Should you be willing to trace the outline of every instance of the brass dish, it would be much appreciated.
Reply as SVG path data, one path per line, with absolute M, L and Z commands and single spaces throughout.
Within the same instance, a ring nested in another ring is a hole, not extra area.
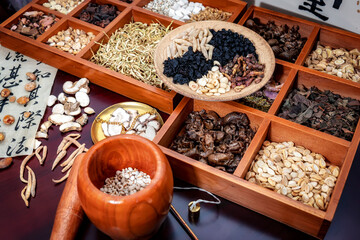
M 99 114 L 97 116 L 93 122 L 91 128 L 91 137 L 94 144 L 106 138 L 107 138 L 104 134 L 101 126 L 101 122 L 98 122 L 97 119 L 101 119 L 103 121 L 107 121 L 111 118 L 111 114 L 118 108 L 120 107 L 126 109 L 124 110 L 133 109 L 138 110 L 139 114 L 141 114 L 155 110 L 155 113 L 157 117 L 157 120 L 160 122 L 161 126 L 164 124 L 163 120 L 161 116 L 156 109 L 146 104 L 138 102 L 121 102 L 123 103 L 118 103 L 111 106 L 105 109 Z
M 190 98 L 208 101 L 229 101 L 241 98 L 249 95 L 261 89 L 270 79 L 273 74 L 275 67 L 275 56 L 270 46 L 260 35 L 249 29 L 240 25 L 232 23 L 220 21 L 200 21 L 202 22 L 197 22 L 186 24 L 175 29 L 165 36 L 159 43 L 155 51 L 154 58 L 155 67 L 158 75 L 163 82 L 171 89 L 185 96 Z M 235 92 L 232 88 L 230 91 L 219 96 L 213 96 L 201 95 L 190 89 L 188 85 L 173 84 L 172 78 L 166 77 L 163 73 L 164 67 L 163 63 L 167 58 L 167 54 L 166 49 L 171 42 L 171 38 L 192 27 L 199 28 L 204 28 L 208 27 L 215 30 L 229 29 L 242 35 L 247 38 L 253 43 L 259 58 L 259 62 L 265 65 L 264 77 L 260 83 L 256 84 L 254 82 L 240 92 Z

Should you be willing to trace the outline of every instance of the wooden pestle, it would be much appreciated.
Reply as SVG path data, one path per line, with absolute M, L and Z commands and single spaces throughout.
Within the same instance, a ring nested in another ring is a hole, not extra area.
M 74 162 L 61 197 L 57 210 L 51 235 L 50 240 L 67 239 L 74 239 L 80 224 L 83 218 L 84 213 L 81 206 L 80 201 L 77 190 L 77 178 L 79 167 L 84 158 L 85 154 L 80 154 Z

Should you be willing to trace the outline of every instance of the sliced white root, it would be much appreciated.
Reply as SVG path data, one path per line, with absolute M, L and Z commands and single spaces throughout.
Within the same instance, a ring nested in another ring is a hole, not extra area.
M 146 133 L 141 133 L 140 136 L 144 137 L 152 141 L 155 137 L 156 135 L 156 131 L 153 127 L 149 126 L 148 126 L 145 132 Z
M 44 121 L 46 122 L 42 123 L 40 127 L 40 131 L 47 133 L 49 128 L 51 127 L 52 123 L 49 121 Z
M 60 124 L 59 130 L 62 132 L 66 132 L 75 130 L 76 131 L 81 131 L 82 129 L 81 125 L 79 123 L 75 122 L 69 122 L 65 123 L 61 125 Z
M 61 125 L 65 123 L 74 121 L 74 117 L 72 116 L 65 115 L 61 114 L 53 114 L 49 116 L 48 120 L 52 123 L 58 126 L 59 125 Z
M 79 102 L 81 107 L 87 107 L 90 103 L 90 99 L 88 95 L 86 94 L 88 93 L 82 92 L 77 92 L 75 95 L 75 97 L 77 101 L 78 102 Z
M 65 104 L 67 100 L 67 98 L 64 93 L 60 93 L 58 96 L 58 101 L 63 104 Z
M 64 114 L 64 105 L 60 103 L 56 104 L 55 104 L 52 109 L 52 113 L 55 114 Z
M 41 141 L 40 141 L 36 139 L 33 140 L 35 140 L 34 143 L 34 147 L 32 148 L 36 149 L 42 144 Z
M 54 105 L 57 99 L 56 96 L 52 95 L 51 94 L 48 98 L 47 102 L 47 106 L 51 107 L 52 106 Z
M 84 110 L 84 112 L 90 115 L 95 113 L 95 110 L 94 109 L 90 107 L 86 107 Z
M 67 97 L 66 102 L 71 103 L 76 103 L 77 102 L 75 97 Z
M 88 118 L 87 114 L 83 113 L 80 117 L 76 119 L 76 122 L 80 124 L 82 126 L 83 126 L 87 123 L 88 119 Z
M 63 91 L 68 94 L 74 94 L 80 90 L 82 88 L 86 88 L 89 82 L 87 78 L 82 78 L 75 82 L 68 81 L 64 83 L 63 87 Z
M 108 124 L 106 123 L 102 123 L 101 125 L 103 132 L 105 136 L 110 137 L 110 135 L 108 131 Z
M 161 126 L 159 122 L 156 120 L 152 120 L 151 122 L 150 120 L 147 124 L 147 127 L 151 127 L 149 126 L 153 127 L 157 132 L 159 130 Z
M 138 118 L 138 121 L 142 123 L 143 123 L 151 116 L 149 115 L 151 114 L 147 113 L 143 115 Z
M 48 134 L 44 132 L 40 131 L 38 131 L 35 136 L 35 138 L 42 138 L 47 139 L 48 138 Z

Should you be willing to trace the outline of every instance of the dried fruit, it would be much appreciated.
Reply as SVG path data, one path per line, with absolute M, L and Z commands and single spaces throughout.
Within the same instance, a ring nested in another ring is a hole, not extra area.
M 28 80 L 35 81 L 37 77 L 36 76 L 35 74 L 31 72 L 27 72 L 26 75 Z
M 28 111 L 27 111 L 23 113 L 23 115 L 25 118 L 29 118 L 30 117 L 32 113 Z
M 30 82 L 25 85 L 25 90 L 29 92 L 33 91 L 36 87 L 37 85 L 35 81 L 31 82 Z
M 1 132 L 0 133 L 0 142 L 4 140 L 5 138 L 5 134 Z
M 16 97 L 14 96 L 10 96 L 9 98 L 9 102 L 13 103 L 14 102 L 16 101 Z
M 17 99 L 17 103 L 21 105 L 24 105 L 29 102 L 30 98 L 29 100 L 29 97 L 25 96 L 23 96 Z
M 12 162 L 12 158 L 10 157 L 6 158 L 0 159 L 0 169 L 2 169 L 6 168 L 10 166 Z
M 11 93 L 11 90 L 6 88 L 5 88 L 1 90 L 0 95 L 0 96 L 4 98 L 8 97 Z
M 13 124 L 15 122 L 15 118 L 11 115 L 5 115 L 3 119 L 4 124 L 9 125 Z

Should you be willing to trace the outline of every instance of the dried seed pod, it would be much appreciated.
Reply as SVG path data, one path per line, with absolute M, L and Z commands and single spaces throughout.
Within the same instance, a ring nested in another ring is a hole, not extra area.
M 15 118 L 11 115 L 5 115 L 3 119 L 4 124 L 9 125 L 13 124 L 15 122 Z
M 11 90 L 6 88 L 5 88 L 1 90 L 0 95 L 0 96 L 4 98 L 8 97 L 11 93 Z
M 17 103 L 21 105 L 24 105 L 29 102 L 30 98 L 29 100 L 29 97 L 25 96 L 23 96 L 17 99 Z

